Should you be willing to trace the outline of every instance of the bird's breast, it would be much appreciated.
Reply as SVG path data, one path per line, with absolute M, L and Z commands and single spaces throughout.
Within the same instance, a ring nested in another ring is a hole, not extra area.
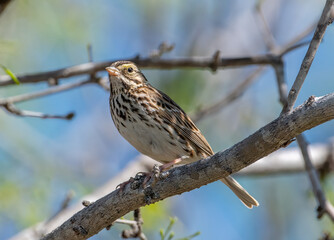
M 149 107 L 153 107 L 149 103 L 144 101 L 140 103 L 135 99 L 129 99 L 127 95 L 121 95 L 114 96 L 110 98 L 111 114 L 116 127 L 122 136 L 133 146 L 140 152 L 162 163 L 166 163 L 183 156 L 192 156 L 187 161 L 191 162 L 199 159 L 194 153 L 193 149 L 189 145 L 187 146 L 180 142 L 174 129 L 159 120 L 157 115 L 153 113 L 152 109 L 148 110 Z

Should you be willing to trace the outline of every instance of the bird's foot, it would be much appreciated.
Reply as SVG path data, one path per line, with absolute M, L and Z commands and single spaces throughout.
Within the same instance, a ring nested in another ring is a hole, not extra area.
M 167 177 L 169 174 L 168 170 L 174 166 L 174 165 L 179 163 L 186 158 L 189 158 L 186 156 L 184 157 L 178 158 L 172 161 L 167 163 L 160 166 L 159 166 L 155 164 L 153 167 L 151 172 L 138 172 L 134 178 L 131 177 L 130 179 L 118 185 L 118 186 L 115 188 L 120 190 L 120 193 L 122 193 L 126 186 L 130 183 L 131 183 L 131 189 L 136 190 L 134 189 L 138 189 L 141 186 L 145 189 L 148 185 L 153 186 L 156 184 L 159 179 L 163 179 Z M 144 178 L 143 180 L 141 179 Z
M 150 181 L 150 184 L 148 185 L 154 186 L 157 182 L 161 174 L 161 167 L 155 164 L 153 167 L 151 172 L 145 173 L 146 175 L 143 182 L 143 188 L 145 188 Z
M 118 189 L 120 194 L 121 193 L 122 193 L 125 188 L 129 183 L 133 183 L 135 180 L 135 178 L 131 177 L 130 179 L 124 182 L 123 182 L 116 186 L 116 189 Z

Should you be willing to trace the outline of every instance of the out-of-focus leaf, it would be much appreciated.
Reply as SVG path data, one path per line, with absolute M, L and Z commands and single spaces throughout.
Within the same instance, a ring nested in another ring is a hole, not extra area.
M 14 82 L 15 83 L 18 85 L 20 84 L 20 82 L 14 73 L 9 69 L 3 65 L 0 65 L 2 69 L 3 69 L 5 73 L 9 75 Z
M 179 240 L 190 240 L 199 235 L 200 235 L 200 232 L 199 231 L 187 237 L 183 238 L 176 239 Z
M 173 226 L 177 220 L 177 219 L 175 216 L 174 218 L 170 218 L 170 222 L 167 228 L 166 227 L 165 236 L 167 236 L 169 234 Z

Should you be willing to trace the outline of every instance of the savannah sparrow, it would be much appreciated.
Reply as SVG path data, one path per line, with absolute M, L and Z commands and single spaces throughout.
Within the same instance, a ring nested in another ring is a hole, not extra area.
M 163 164 L 161 169 L 167 169 L 175 164 L 184 164 L 196 161 L 214 154 L 208 142 L 184 111 L 167 95 L 151 86 L 145 77 L 134 63 L 127 61 L 116 61 L 111 66 L 106 68 L 109 74 L 110 80 L 110 108 L 112 118 L 118 130 L 123 137 L 140 152 Z M 235 180 L 230 175 L 228 177 L 221 179 L 237 196 L 248 208 L 259 205 L 257 201 Z

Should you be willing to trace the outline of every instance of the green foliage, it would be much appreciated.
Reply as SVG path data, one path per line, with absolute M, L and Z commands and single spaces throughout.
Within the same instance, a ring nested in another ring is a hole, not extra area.
M 174 238 L 175 234 L 172 230 L 172 228 L 176 222 L 177 220 L 177 218 L 175 216 L 174 218 L 170 218 L 170 222 L 165 231 L 162 229 L 160 229 L 160 236 L 161 240 L 172 240 Z M 197 232 L 193 234 L 186 237 L 175 239 L 176 240 L 188 240 L 192 239 L 197 236 L 200 235 L 200 232 Z
M 3 65 L 0 65 L 1 67 L 7 75 L 9 75 L 14 82 L 15 84 L 19 85 L 20 83 L 18 79 L 14 73 L 9 69 Z

